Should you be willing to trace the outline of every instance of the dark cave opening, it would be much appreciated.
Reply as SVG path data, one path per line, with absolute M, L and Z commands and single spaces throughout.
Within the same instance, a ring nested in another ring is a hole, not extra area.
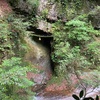
M 47 55 L 50 55 L 50 60 L 52 73 L 54 74 L 54 64 L 51 58 L 52 48 L 52 46 L 53 38 L 51 33 L 49 33 L 42 31 L 42 30 L 31 27 L 30 26 L 30 30 L 29 28 L 28 31 L 32 31 L 33 32 L 32 35 L 32 39 L 36 42 L 42 45 L 48 49 L 49 50 L 49 54 Z
M 34 33 L 32 34 L 36 36 L 36 34 L 38 38 L 39 36 L 42 37 L 46 37 L 44 38 L 51 37 L 52 37 L 52 33 L 43 31 L 44 30 L 37 29 L 36 27 L 30 26 L 29 26 L 27 30 L 30 31 L 32 31 Z

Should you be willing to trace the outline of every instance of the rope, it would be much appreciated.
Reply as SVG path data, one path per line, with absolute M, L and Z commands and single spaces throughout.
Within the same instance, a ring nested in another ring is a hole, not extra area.
M 31 35 L 36 37 L 40 37 L 49 38 L 54 36 L 52 35 L 48 36 L 44 35 L 39 35 L 33 34 Z

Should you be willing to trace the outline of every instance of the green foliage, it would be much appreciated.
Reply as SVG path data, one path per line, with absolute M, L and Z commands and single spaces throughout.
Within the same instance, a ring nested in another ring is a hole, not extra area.
M 47 16 L 48 14 L 48 9 L 45 8 L 42 12 L 42 15 L 41 15 L 44 20 Z
M 23 65 L 21 58 L 16 57 L 12 57 L 11 59 L 4 60 L 0 66 L 0 84 L 1 92 L 0 90 L 1 94 L 0 92 L 1 97 L 0 95 L 0 100 L 9 100 L 7 99 L 12 100 L 20 100 L 18 99 L 19 95 L 17 93 L 19 89 L 20 91 L 21 87 L 23 89 L 23 93 L 27 88 L 28 90 L 28 87 L 32 86 L 34 83 L 30 81 L 26 78 L 26 74 L 28 70 L 29 72 L 29 68 L 28 67 Z
M 39 2 L 38 0 L 27 0 L 28 3 L 34 7 L 37 7 Z
M 63 81 L 63 77 L 52 76 L 52 77 L 48 82 L 48 84 L 51 84 L 49 85 L 54 84 L 61 85 L 62 81 Z
M 91 35 L 98 33 L 96 34 L 100 33 L 99 32 L 93 29 L 93 28 L 90 23 L 88 23 L 78 20 L 73 20 L 69 21 L 67 24 L 66 22 L 66 26 L 65 26 L 68 32 L 68 39 L 72 39 L 72 40 L 76 39 L 77 42 L 82 42 L 80 41 L 85 42 L 86 40 L 86 42 L 90 40 L 91 39 Z
M 30 6 L 32 7 L 32 14 L 35 15 L 37 13 L 37 9 L 39 4 L 39 0 L 26 0 L 26 1 L 29 5 Z
M 23 95 L 17 95 L 20 94 L 20 90 L 24 95 L 29 93 L 27 92 L 29 91 L 30 93 L 29 87 L 33 85 L 34 83 L 30 81 L 26 78 L 26 75 L 27 71 L 30 71 L 29 67 L 23 62 L 21 58 L 23 58 L 24 55 L 27 47 L 26 46 L 24 41 L 24 37 L 28 35 L 30 33 L 28 32 L 27 31 L 27 26 L 30 25 L 28 22 L 23 22 L 23 19 L 15 17 L 15 15 L 11 15 L 7 17 L 9 18 L 0 19 L 0 30 L 1 28 L 0 35 L 0 91 L 0 100 L 22 100 L 23 98 L 22 99 Z M 26 99 L 29 100 L 27 97 L 28 97 L 27 95 Z M 10 58 L 12 59 L 7 59 Z
M 80 8 L 82 5 L 82 0 L 55 0 L 55 2 L 57 2 L 61 3 L 61 4 L 64 8 L 67 4 L 68 3 L 73 3 L 75 5 L 72 5 L 76 7 L 74 8 Z
M 28 36 L 29 32 L 27 31 L 27 27 L 31 24 L 28 22 L 23 22 L 23 19 L 21 18 L 17 18 L 14 16 L 9 16 L 8 18 L 8 22 L 10 26 L 11 36 L 12 36 L 13 46 L 14 44 L 13 48 L 17 55 L 17 56 L 21 56 L 24 55 L 26 47 L 25 44 L 24 37 L 27 36 Z M 17 51 L 16 49 L 17 47 Z
M 29 33 L 25 30 L 27 30 L 27 26 L 30 25 L 28 22 L 23 22 L 23 19 L 19 18 L 17 18 L 13 15 L 9 15 L 7 19 L 0 19 L 0 30 L 1 28 L 0 35 L 0 56 L 1 62 L 6 56 L 6 58 L 10 56 L 15 55 L 21 56 L 24 55 L 20 53 L 23 53 L 20 51 L 25 51 L 25 47 L 24 43 L 25 45 L 24 40 L 24 36 L 27 36 L 28 34 Z M 16 51 L 16 55 L 15 53 Z
M 100 35 L 100 32 L 96 30 L 95 31 L 91 24 L 92 23 L 88 23 L 84 21 L 78 19 L 74 19 L 64 24 L 63 25 L 60 21 L 53 25 L 53 33 L 54 37 L 53 46 L 54 50 L 52 54 L 52 59 L 55 64 L 56 67 L 55 68 L 57 75 L 60 76 L 67 77 L 65 76 L 69 74 L 67 73 L 77 74 L 76 77 L 78 74 L 78 70 L 82 72 L 85 70 L 93 68 L 97 69 L 98 68 L 96 67 L 100 65 L 100 60 L 99 56 L 100 51 L 99 40 L 98 41 L 94 38 L 96 37 L 97 39 Z
M 13 15 L 9 15 L 7 18 L 8 23 L 10 26 L 10 31 L 14 34 L 15 32 L 16 38 L 18 34 L 21 38 L 21 34 L 22 36 L 22 37 L 26 35 L 27 35 L 28 32 L 26 31 L 28 26 L 31 24 L 28 22 L 22 21 L 25 19 L 21 18 L 17 17 L 19 16 Z
M 87 72 L 89 73 L 84 76 L 87 78 L 81 79 L 81 83 L 86 87 L 83 88 L 85 88 L 89 86 L 96 88 L 96 87 L 99 88 L 100 82 L 100 74 L 99 76 L 100 70 L 94 70 L 89 72 Z M 100 67 L 99 66 L 99 68 L 100 68 Z
M 7 21 L 4 21 L 4 19 L 0 19 L 0 31 L 1 29 L 0 34 L 0 61 L 1 59 L 0 63 L 5 56 L 7 57 L 10 53 L 12 53 L 11 49 L 12 51 L 12 45 L 10 40 L 11 36 L 10 37 L 11 31 L 10 33 L 9 25 Z
M 87 50 L 86 55 L 87 55 L 89 60 L 91 61 L 92 65 L 97 65 L 97 67 L 100 63 L 100 55 L 99 57 L 100 53 L 100 41 L 95 41 L 93 42 L 88 44 L 87 46 Z M 92 54 L 92 55 L 91 56 L 91 54 Z

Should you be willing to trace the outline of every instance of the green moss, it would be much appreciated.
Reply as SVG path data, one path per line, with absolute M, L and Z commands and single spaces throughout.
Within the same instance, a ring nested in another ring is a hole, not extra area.
M 48 13 L 48 9 L 46 7 L 43 11 L 42 9 L 41 16 L 43 19 L 47 18 Z
M 48 84 L 56 84 L 54 83 L 58 84 L 61 84 L 62 80 L 63 82 L 63 77 L 52 76 L 52 77 L 48 82 Z

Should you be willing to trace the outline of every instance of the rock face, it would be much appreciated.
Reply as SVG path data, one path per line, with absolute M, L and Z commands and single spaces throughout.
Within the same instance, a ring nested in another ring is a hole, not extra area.
M 30 62 L 31 65 L 33 65 L 33 67 L 38 69 L 38 73 L 34 74 L 36 73 L 33 73 L 29 72 L 27 76 L 28 76 L 29 79 L 33 79 L 35 83 L 36 82 L 38 84 L 42 84 L 46 82 L 50 77 L 52 73 L 51 68 L 50 61 L 49 50 L 40 44 L 35 42 L 36 41 L 29 39 L 31 38 L 25 38 L 25 40 L 28 46 L 29 46 L 29 50 L 28 51 L 26 54 L 25 60 L 29 62 Z
M 46 21 L 42 20 L 40 20 L 38 21 L 38 25 L 37 29 L 42 30 L 43 30 L 43 31 L 48 33 L 52 27 L 52 25 Z
M 81 4 L 78 5 L 80 7 L 78 8 L 75 8 L 75 6 L 77 7 L 77 2 L 76 0 L 74 3 L 72 1 L 68 2 L 66 2 L 65 7 L 64 6 L 62 10 L 62 4 L 60 2 L 56 2 L 52 0 L 34 0 L 36 1 L 32 0 L 31 1 L 25 0 L 18 0 L 18 3 L 15 4 L 17 8 L 18 8 L 30 14 L 33 14 L 34 13 L 36 17 L 37 23 L 36 27 L 41 30 L 42 30 L 46 32 L 51 32 L 52 26 L 52 21 L 57 21 L 59 19 L 63 21 L 64 22 L 65 22 L 72 19 L 78 15 L 81 14 L 85 14 L 83 13 L 87 14 L 88 13 L 96 7 L 94 6 L 100 5 L 100 1 L 98 0 L 93 1 L 89 1 L 85 0 L 80 2 Z M 96 21 L 98 18 L 95 17 Z M 47 20 L 48 18 L 49 20 L 49 21 Z M 94 24 L 94 19 L 93 22 Z
M 57 20 L 57 14 L 56 3 L 55 5 L 54 3 L 49 11 L 48 15 L 48 19 L 55 20 Z
M 83 14 L 88 14 L 89 12 L 89 21 L 90 19 L 94 27 L 100 29 L 100 7 L 99 7 L 96 9 L 94 9 L 95 7 L 96 6 L 100 4 L 100 0 L 93 0 L 93 2 L 91 2 L 88 0 L 82 0 L 84 1 L 81 7 L 77 10 L 72 6 L 76 6 L 71 3 L 67 4 L 66 8 L 62 9 L 61 6 L 61 4 L 53 1 L 54 0 L 39 0 L 39 1 L 38 5 L 34 5 L 36 4 L 25 2 L 28 0 L 19 0 L 19 1 L 16 7 L 17 7 L 22 10 L 30 14 L 35 13 L 35 17 L 37 22 L 36 28 L 42 30 L 49 33 L 52 28 L 52 21 L 56 22 L 59 19 L 65 22 L 70 20 L 74 18 L 78 15 Z M 29 72 L 28 71 L 27 76 L 29 79 L 33 79 L 37 84 L 45 84 L 46 81 L 49 80 L 52 73 L 51 69 L 50 61 L 50 57 L 48 52 L 49 52 L 46 48 L 39 44 L 29 38 L 25 38 L 26 42 L 29 47 L 29 51 L 26 54 L 25 60 L 31 63 L 31 65 L 39 70 L 39 73 L 35 74 L 36 73 Z M 48 92 L 55 91 L 61 91 L 70 89 L 71 88 L 66 88 L 66 84 L 67 83 L 63 82 L 62 83 L 59 87 L 58 84 L 49 85 L 44 89 Z M 3 11 L 3 8 L 0 12 L 0 16 Z M 0 0 L 1 1 L 6 1 L 4 0 Z M 36 89 L 39 87 L 37 86 L 35 87 L 37 87 Z M 34 0 L 31 1 L 34 2 Z M 37 11 L 36 9 L 37 7 Z M 49 18 L 49 22 L 48 20 Z
M 42 12 L 46 7 L 48 3 L 48 0 L 39 0 L 38 13 L 38 14 Z
M 90 12 L 88 18 L 91 22 L 93 26 L 97 29 L 100 29 L 100 6 L 96 6 L 98 7 L 94 9 L 94 10 Z
M 65 21 L 70 20 L 75 17 L 79 14 L 82 14 L 87 13 L 87 14 L 95 8 L 95 6 L 99 5 L 99 3 L 98 3 L 99 1 L 93 1 L 91 2 L 86 0 L 83 2 L 82 0 L 81 4 L 82 3 L 79 8 L 80 9 L 76 8 L 77 9 L 76 11 L 74 6 L 76 5 L 72 2 L 70 2 L 66 3 L 66 7 L 63 7 L 62 9 L 62 4 L 61 6 L 60 2 L 56 2 L 47 0 L 39 0 L 39 3 L 37 12 L 37 16 L 42 17 L 42 16 L 44 17 L 43 13 L 44 15 L 44 13 L 46 14 L 45 17 L 46 18 L 50 20 L 56 21 L 60 19 L 61 20 L 64 22 L 67 22 Z M 48 26 L 42 21 L 44 25 L 45 28 L 46 27 Z M 43 29 L 41 28 L 43 27 L 39 27 L 39 29 L 44 30 L 45 31 L 44 27 Z M 52 24 L 52 21 L 51 23 L 48 21 L 46 22 Z M 47 20 L 41 19 L 45 21 Z M 50 26 L 49 28 L 51 28 Z
M 7 2 L 6 0 L 0 0 L 0 17 L 2 17 L 6 15 L 7 15 L 12 12 L 12 10 L 10 6 Z

